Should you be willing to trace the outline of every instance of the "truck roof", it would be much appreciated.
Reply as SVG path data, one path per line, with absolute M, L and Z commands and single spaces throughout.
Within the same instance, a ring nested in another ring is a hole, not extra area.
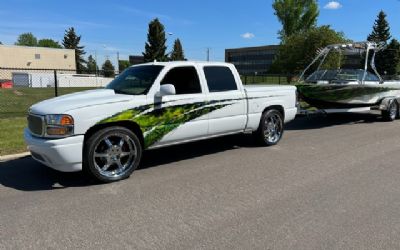
M 172 66 L 197 65 L 203 66 L 208 65 L 228 66 L 233 65 L 234 64 L 222 62 L 218 62 L 200 61 L 174 61 L 164 62 L 160 62 L 154 61 L 156 62 L 151 62 L 140 64 L 134 65 L 130 67 L 132 67 L 140 65 L 153 65 Z

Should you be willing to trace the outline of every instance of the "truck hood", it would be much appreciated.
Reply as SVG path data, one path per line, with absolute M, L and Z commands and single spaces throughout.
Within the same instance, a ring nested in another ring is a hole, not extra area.
M 123 102 L 129 101 L 133 99 L 132 95 L 117 94 L 111 89 L 98 89 L 96 90 L 91 90 L 74 93 L 61 96 L 46 100 L 33 105 L 30 109 L 31 113 L 44 115 L 47 114 L 62 114 L 72 110 L 81 108 L 86 107 L 110 103 Z

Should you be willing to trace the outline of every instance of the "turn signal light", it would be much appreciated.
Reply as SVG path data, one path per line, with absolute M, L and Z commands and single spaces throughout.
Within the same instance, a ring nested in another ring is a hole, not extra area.
M 60 121 L 60 125 L 73 125 L 74 123 L 74 122 L 71 116 L 67 116 L 66 115 L 62 116 L 62 117 Z
M 59 135 L 62 136 L 67 134 L 68 133 L 68 129 L 65 127 L 48 127 L 47 130 L 47 135 L 57 135 L 55 136 Z

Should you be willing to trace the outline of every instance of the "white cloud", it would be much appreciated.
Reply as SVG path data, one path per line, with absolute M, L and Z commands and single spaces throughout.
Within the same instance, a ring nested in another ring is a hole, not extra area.
M 247 32 L 243 34 L 241 34 L 241 36 L 242 38 L 247 39 L 251 39 L 255 37 L 255 35 L 253 33 Z
M 327 3 L 324 7 L 324 9 L 326 9 L 335 10 L 340 8 L 343 7 L 339 2 L 335 1 L 331 1 Z

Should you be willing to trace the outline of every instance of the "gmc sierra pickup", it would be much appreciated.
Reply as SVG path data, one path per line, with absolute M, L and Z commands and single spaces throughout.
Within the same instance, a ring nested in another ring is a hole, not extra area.
M 133 66 L 125 70 L 104 89 L 90 90 L 66 95 L 43 101 L 34 105 L 29 109 L 28 126 L 24 133 L 25 140 L 34 159 L 56 170 L 69 172 L 83 170 L 96 179 L 103 182 L 111 182 L 127 178 L 139 165 L 143 150 L 237 133 L 253 133 L 260 144 L 268 146 L 278 143 L 284 132 L 284 123 L 294 119 L 297 111 L 296 104 L 296 88 L 292 86 L 254 85 L 243 86 L 239 75 L 234 66 L 227 63 L 195 62 L 185 61 L 183 62 L 155 62 Z

